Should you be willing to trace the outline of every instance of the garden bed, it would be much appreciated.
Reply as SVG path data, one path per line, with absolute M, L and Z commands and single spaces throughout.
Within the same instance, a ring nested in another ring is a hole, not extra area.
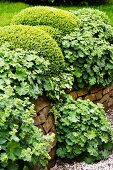
M 15 170 L 44 170 L 55 165 L 52 170 L 60 170 L 65 169 L 69 170 L 92 169 L 103 169 L 112 166 L 113 154 L 113 132 L 109 122 L 106 117 L 107 115 L 112 124 L 113 110 L 109 108 L 113 105 L 113 73 L 113 28 L 110 24 L 108 17 L 104 13 L 97 10 L 89 9 L 84 9 L 77 12 L 71 12 L 51 7 L 38 6 L 23 10 L 13 18 L 9 26 L 0 27 L 0 59 L 1 63 L 0 98 L 0 113 L 1 117 L 0 124 L 0 153 L 0 169 Z M 59 160 L 55 163 L 56 159 L 56 155 L 65 161 L 70 160 L 66 164 Z M 84 161 L 91 164 L 90 165 L 82 163 Z M 100 160 L 108 159 L 105 162 Z M 79 160 L 79 163 L 72 160 Z M 97 164 L 92 164 L 99 161 Z M 102 103 L 102 105 L 96 103 Z M 71 159 L 71 165 L 69 162 Z

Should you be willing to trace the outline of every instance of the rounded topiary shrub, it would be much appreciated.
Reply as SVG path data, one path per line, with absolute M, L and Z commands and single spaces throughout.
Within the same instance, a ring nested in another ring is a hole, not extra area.
M 92 102 L 88 100 L 83 100 L 79 99 L 75 101 L 68 97 L 66 100 L 57 105 L 57 117 L 58 115 L 57 122 L 57 134 L 58 144 L 57 155 L 61 158 L 66 158 L 71 159 L 77 157 L 83 160 L 88 163 L 107 158 L 109 154 L 109 152 L 113 147 L 113 135 L 112 130 L 110 124 L 107 119 L 105 113 L 103 106 L 104 105 L 98 104 L 97 105 Z
M 21 11 L 21 12 L 14 16 L 13 21 L 12 19 L 12 24 L 16 24 L 29 25 L 33 26 L 40 25 L 44 25 L 51 26 L 60 30 L 64 33 L 69 33 L 73 31 L 74 31 L 75 27 L 77 27 L 78 23 L 78 18 L 72 13 L 64 10 L 58 9 L 51 7 L 37 6 L 39 7 L 34 7 L 28 8 L 24 10 Z
M 50 26 L 43 25 L 40 25 L 36 27 L 39 28 L 45 31 L 54 39 L 55 39 L 59 46 L 61 46 L 62 42 L 62 40 L 61 40 L 63 35 L 61 31 L 57 29 Z
M 47 33 L 40 28 L 35 27 L 18 25 L 19 26 L 14 25 L 10 26 L 0 27 L 0 45 L 4 43 L 4 42 L 8 42 L 10 46 L 11 49 L 21 48 L 25 50 L 35 50 L 39 56 L 42 56 L 48 60 L 49 59 L 51 72 L 57 73 L 58 72 L 63 68 L 64 64 L 64 58 L 59 46 L 58 45 L 56 41 Z

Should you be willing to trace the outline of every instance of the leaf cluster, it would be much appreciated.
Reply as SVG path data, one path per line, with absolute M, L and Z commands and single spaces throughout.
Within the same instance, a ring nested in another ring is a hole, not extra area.
M 71 66 L 73 66 L 73 74 L 75 79 L 74 84 L 74 88 L 84 88 L 94 86 L 92 85 L 106 86 L 110 85 L 113 81 L 113 76 L 112 78 L 113 70 L 113 45 L 112 45 L 104 40 L 100 38 L 93 38 L 91 33 L 85 31 L 84 34 L 79 32 L 79 30 L 77 30 L 77 32 L 71 34 L 64 37 L 62 42 L 64 50 L 65 59 L 67 63 L 67 68 Z
M 15 170 L 21 169 L 25 170 L 32 169 L 35 164 L 38 164 L 39 168 L 46 169 L 46 165 L 48 161 L 49 157 L 48 152 L 48 148 L 53 140 L 53 135 L 43 135 L 42 131 L 35 126 L 34 123 L 33 118 L 36 114 L 34 110 L 34 105 L 30 102 L 29 98 L 24 98 L 24 100 L 19 99 L 21 98 L 16 98 L 13 89 L 9 84 L 2 89 L 5 92 L 2 94 L 0 94 L 0 169 Z
M 81 33 L 82 32 L 86 31 L 92 34 L 92 37 L 105 39 L 106 40 L 110 42 L 112 41 L 113 43 L 113 28 L 110 24 L 110 21 L 108 17 L 105 12 L 103 12 L 99 10 L 91 8 L 84 8 L 80 9 L 76 11 L 72 11 L 80 20 L 80 25 L 79 23 L 80 29 Z
M 107 24 L 109 24 L 109 19 L 105 12 L 103 12 L 97 9 L 89 8 L 84 8 L 74 11 L 70 11 L 72 12 L 77 16 L 78 16 L 82 23 L 83 21 L 83 24 L 87 24 L 88 25 L 94 22 L 98 23 L 103 22 Z
M 109 25 L 109 21 L 108 21 L 106 16 L 104 13 L 97 10 L 87 9 L 82 9 L 78 11 L 78 17 L 79 15 L 81 20 L 81 24 L 80 28 L 75 28 L 76 31 L 62 38 L 62 46 L 66 63 L 66 67 L 69 68 L 73 66 L 73 73 L 75 81 L 74 82 L 74 88 L 83 88 L 90 87 L 94 85 L 99 86 L 106 86 L 110 85 L 113 81 L 113 76 L 112 78 L 113 70 L 113 29 L 111 25 Z
M 62 72 L 61 77 L 55 76 L 50 77 L 49 65 L 50 65 L 49 61 L 44 59 L 41 55 L 40 58 L 35 51 L 26 51 L 21 49 L 11 50 L 9 44 L 5 44 L 0 47 L 0 61 L 1 65 L 0 70 L 0 127 L 0 169 L 16 170 L 21 169 L 25 170 L 32 169 L 34 165 L 38 163 L 39 169 L 45 169 L 49 158 L 48 151 L 48 147 L 51 143 L 54 137 L 50 135 L 43 135 L 40 129 L 34 126 L 33 118 L 36 114 L 34 110 L 33 99 L 37 98 L 43 94 L 47 94 L 50 98 L 54 100 L 59 99 L 61 95 L 65 93 L 64 90 L 66 87 L 71 88 L 73 79 L 72 77 L 70 78 L 69 74 L 63 73 Z
M 103 106 L 104 105 L 98 104 L 96 105 L 92 102 L 88 100 L 83 100 L 79 99 L 75 102 L 71 97 L 67 97 L 67 99 L 66 100 L 61 102 L 57 107 L 58 114 L 57 125 L 57 134 L 58 144 L 57 155 L 62 158 L 66 158 L 71 159 L 77 157 L 81 160 L 81 158 L 88 163 L 107 158 L 109 154 L 109 150 L 113 147 L 113 135 L 112 130 L 110 124 L 107 119 L 105 113 Z
M 72 87 L 73 82 L 73 78 L 71 74 L 67 73 L 61 73 L 59 76 L 57 75 L 50 76 L 50 69 L 49 71 L 50 62 L 42 57 L 37 55 L 37 52 L 33 51 L 26 51 L 21 49 L 11 50 L 10 51 L 9 44 L 6 44 L 0 47 L 0 61 L 1 65 L 0 70 L 0 81 L 1 79 L 0 84 L 1 94 L 7 84 L 14 88 L 13 89 L 16 97 L 24 98 L 22 97 L 28 97 L 31 99 L 36 99 L 40 96 L 45 93 L 48 96 L 53 100 L 59 99 L 61 95 L 65 93 L 64 90 L 67 88 L 71 89 Z

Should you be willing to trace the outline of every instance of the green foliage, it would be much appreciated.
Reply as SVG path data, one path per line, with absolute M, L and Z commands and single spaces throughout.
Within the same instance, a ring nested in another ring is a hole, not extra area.
M 42 94 L 46 92 L 49 97 L 54 100 L 59 99 L 61 95 L 65 93 L 64 91 L 65 87 L 69 89 L 72 88 L 73 81 L 73 77 L 69 74 L 65 73 L 62 73 L 59 75 L 50 76 L 49 71 L 49 66 L 50 64 L 48 60 L 46 60 L 42 57 L 37 56 L 37 52 L 33 51 L 26 51 L 21 49 L 11 50 L 5 45 L 5 46 L 0 47 L 0 60 L 1 66 L 0 71 L 1 79 L 0 83 L 1 91 L 2 94 L 2 88 L 3 90 L 6 85 L 11 85 L 13 88 L 16 97 L 22 98 L 25 97 L 29 97 L 33 99 L 35 99 L 42 95 Z
M 12 49 L 21 48 L 25 50 L 35 50 L 39 56 L 42 56 L 48 60 L 49 60 L 50 64 L 50 72 L 53 73 L 59 73 L 59 71 L 61 71 L 64 66 L 64 58 L 60 49 L 56 41 L 47 33 L 40 28 L 36 27 L 27 26 L 17 25 L 19 26 L 13 25 L 11 26 L 1 27 L 0 30 L 0 45 L 1 45 L 6 42 L 7 42 L 10 44 L 10 48 Z
M 34 122 L 32 117 L 35 116 L 34 107 L 28 98 L 24 98 L 24 101 L 19 98 L 14 97 L 15 95 L 13 91 L 13 88 L 9 85 L 4 87 L 4 89 L 1 89 L 1 85 L 0 87 L 0 91 L 2 90 L 3 92 L 0 96 L 0 169 L 15 170 L 24 170 L 25 168 L 32 169 L 34 164 L 38 164 L 40 168 L 45 169 L 49 158 L 50 158 L 48 154 L 48 148 L 53 140 L 53 134 L 52 136 L 48 135 L 43 135 L 40 129 L 38 129 L 35 125 L 34 127 Z
M 110 85 L 113 81 L 113 76 L 112 78 L 113 70 L 113 40 L 113 28 L 107 23 L 109 23 L 106 17 L 101 12 L 96 16 L 95 11 L 91 9 L 91 14 L 88 15 L 88 11 L 90 11 L 89 9 L 84 11 L 81 17 L 81 24 L 80 28 L 76 28 L 76 31 L 62 38 L 62 45 L 66 63 L 68 69 L 69 68 L 73 65 L 73 74 L 75 79 L 74 84 L 74 88 L 84 88 L 94 86 L 92 85 L 106 86 Z M 80 10 L 80 13 L 82 13 L 82 10 Z M 92 20 L 90 19 L 93 18 Z
M 86 8 L 82 8 L 84 9 L 80 9 L 76 11 L 74 11 L 74 13 L 78 18 L 79 16 L 80 22 L 80 28 L 81 32 L 87 31 L 91 31 L 89 32 L 92 33 L 93 37 L 98 37 L 96 38 L 100 37 L 102 38 L 104 37 L 105 39 L 109 39 L 109 37 L 112 37 L 113 39 L 113 29 L 110 25 L 110 24 L 107 14 L 103 12 L 96 9 Z
M 29 25 L 33 26 L 42 25 L 53 26 L 51 27 L 56 28 L 62 31 L 64 34 L 72 32 L 77 27 L 79 19 L 78 21 L 78 19 L 75 15 L 70 12 L 64 10 L 58 9 L 51 7 L 37 6 L 39 7 L 34 7 L 28 8 L 24 10 L 23 10 L 13 17 L 12 24 L 16 24 L 16 25 L 20 24 L 25 25 Z
M 1 83 L 1 89 L 4 89 L 4 86 L 9 85 L 11 85 L 13 88 L 15 95 L 19 97 L 19 96 L 24 97 L 29 97 L 36 98 L 41 95 L 43 94 L 43 86 L 42 84 L 44 83 L 43 78 L 44 80 L 49 73 L 49 68 L 48 68 L 50 64 L 47 59 L 46 62 L 43 57 L 41 57 L 37 56 L 36 52 L 32 51 L 26 51 L 19 49 L 14 50 L 10 50 L 4 46 L 3 45 L 0 49 L 0 59 L 1 65 L 0 72 L 2 80 Z
M 55 101 L 56 99 L 57 103 L 59 99 L 65 95 L 65 90 L 68 89 L 72 89 L 73 81 L 74 81 L 73 77 L 71 73 L 64 73 L 66 72 L 62 73 L 57 76 L 53 76 L 50 78 L 49 76 L 48 80 L 46 77 L 45 81 L 44 88 L 46 92 L 47 96 L 48 96 Z
M 91 36 L 93 35 L 88 32 L 80 33 L 78 29 L 76 32 L 64 37 L 63 41 L 62 45 L 63 44 L 65 59 L 67 63 L 67 67 L 69 67 L 73 65 L 73 74 L 75 78 L 74 85 L 75 88 L 81 88 L 90 87 L 94 85 L 105 86 L 106 86 L 110 85 L 113 81 L 113 55 L 113 46 L 109 43 L 104 40 L 100 38 L 94 38 Z
M 0 169 L 14 170 L 18 170 L 33 169 L 33 165 L 38 164 L 39 169 L 46 169 L 47 164 L 49 157 L 48 152 L 48 148 L 53 140 L 53 136 L 47 135 L 42 134 L 41 130 L 34 126 L 33 118 L 36 114 L 34 110 L 34 106 L 31 102 L 34 98 L 38 98 L 42 94 L 44 90 L 43 88 L 43 84 L 48 76 L 49 70 L 49 61 L 44 59 L 43 57 L 39 57 L 35 51 L 26 51 L 21 49 L 11 50 L 5 45 L 0 48 L 0 61 L 1 65 L 0 70 Z
M 109 20 L 107 15 L 105 15 L 107 14 L 99 10 L 91 8 L 83 8 L 75 11 L 72 11 L 73 13 L 81 19 L 84 25 L 87 24 L 93 23 L 94 22 L 99 23 L 103 22 L 107 24 L 109 23 Z
M 61 46 L 62 42 L 61 40 L 63 35 L 61 31 L 57 29 L 50 26 L 41 25 L 36 27 L 39 28 L 45 31 L 54 39 L 55 39 L 59 46 Z
M 55 75 L 51 77 L 49 74 L 49 65 L 50 65 L 49 61 L 44 59 L 43 56 L 39 57 L 35 51 L 27 51 L 20 49 L 11 50 L 6 44 L 0 47 L 0 61 L 1 65 L 0 70 L 0 127 L 0 169 L 14 170 L 18 170 L 33 169 L 33 165 L 36 163 L 39 169 L 45 169 L 49 158 L 48 152 L 48 148 L 53 140 L 53 136 L 47 135 L 46 136 L 42 134 L 41 130 L 34 126 L 33 117 L 35 116 L 34 105 L 30 102 L 34 99 L 37 98 L 43 94 L 48 95 L 51 99 L 55 100 L 60 98 L 60 96 L 64 94 L 64 90 L 67 86 L 67 88 L 72 88 L 72 82 L 73 78 L 69 74 L 63 73 L 59 76 L 55 76 Z
M 75 102 L 71 97 L 67 97 L 67 98 L 64 102 L 64 100 L 57 105 L 57 113 L 58 111 L 57 117 L 58 115 L 57 124 L 57 134 L 58 144 L 57 155 L 62 158 L 67 158 L 71 159 L 75 157 L 79 157 L 81 160 L 81 158 L 88 163 L 107 158 L 109 154 L 109 152 L 113 146 L 113 135 L 111 127 L 106 117 L 103 105 L 99 104 L 97 104 L 97 105 L 92 102 L 88 100 L 83 100 L 79 99 Z

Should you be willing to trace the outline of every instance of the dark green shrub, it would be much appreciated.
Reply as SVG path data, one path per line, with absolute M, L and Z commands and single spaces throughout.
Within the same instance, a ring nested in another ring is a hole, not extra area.
M 57 73 L 63 68 L 64 64 L 64 58 L 60 49 L 56 41 L 47 33 L 40 28 L 35 27 L 18 25 L 19 26 L 13 25 L 11 26 L 1 27 L 0 30 L 0 45 L 4 43 L 4 42 L 8 42 L 10 44 L 10 48 L 14 49 L 18 48 L 22 48 L 25 50 L 35 50 L 39 56 L 42 56 L 51 62 L 50 67 L 52 73 Z
M 37 6 L 39 7 L 34 7 L 28 8 L 24 10 L 23 10 L 13 17 L 12 24 L 16 24 L 16 25 L 20 24 L 25 25 L 29 25 L 33 26 L 42 25 L 53 26 L 51 27 L 56 28 L 60 30 L 64 33 L 69 33 L 73 31 L 77 27 L 78 23 L 78 18 L 73 14 L 70 12 L 64 10 L 58 9 L 51 7 Z
M 91 5 L 100 5 L 110 3 L 110 0 L 88 0 L 88 4 Z
M 79 99 L 75 101 L 68 97 L 65 102 L 64 99 L 57 107 L 57 114 L 59 115 L 57 119 L 57 134 L 58 144 L 57 155 L 62 158 L 67 158 L 71 159 L 77 157 L 79 157 L 79 159 L 82 159 L 88 163 L 107 158 L 109 154 L 109 152 L 113 147 L 113 133 L 110 124 L 107 119 L 105 113 L 103 105 L 99 104 L 97 104 L 97 105 L 92 102 L 88 100 L 83 100 Z
M 9 1 L 11 2 L 14 1 L 12 2 L 16 1 L 14 2 L 20 1 L 30 4 L 37 5 L 35 4 L 42 5 L 88 5 L 86 6 L 91 5 L 98 5 L 107 3 L 111 3 L 112 0 L 69 0 L 71 1 L 67 0 L 37 0 L 39 1 L 35 0 L 7 0 Z M 2 0 L 2 1 L 6 1 L 6 0 Z

